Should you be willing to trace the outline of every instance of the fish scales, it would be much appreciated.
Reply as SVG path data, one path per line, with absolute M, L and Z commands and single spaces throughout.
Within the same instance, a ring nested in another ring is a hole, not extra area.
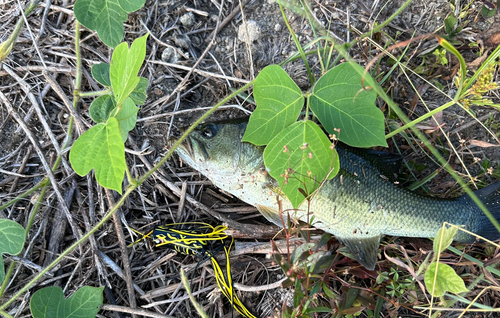
M 305 204 L 294 210 L 289 202 L 280 192 L 276 181 L 269 176 L 266 172 L 263 160 L 263 148 L 241 141 L 246 127 L 246 121 L 233 123 L 211 123 L 203 125 L 193 132 L 177 150 L 180 157 L 186 163 L 206 176 L 218 187 L 254 206 L 270 221 L 280 226 L 282 225 L 277 202 L 277 195 L 281 195 L 284 210 L 292 216 L 305 222 L 309 221 L 314 215 L 314 226 L 336 236 L 352 253 L 361 264 L 370 270 L 375 267 L 380 239 L 382 234 L 410 237 L 433 237 L 444 222 L 455 224 L 489 239 L 495 239 L 500 236 L 480 209 L 466 196 L 457 199 L 445 200 L 422 196 L 396 186 L 385 178 L 373 163 L 349 149 L 337 147 L 340 163 L 340 170 L 337 176 L 325 182 L 315 195 L 311 203 L 308 217 Z M 500 181 L 476 192 L 497 219 L 500 215 Z M 475 237 L 460 231 L 455 235 L 455 240 L 463 242 L 473 242 Z
M 314 215 L 325 222 L 327 220 L 336 224 L 334 234 L 346 237 L 356 237 L 361 235 L 385 234 L 398 236 L 417 237 L 433 237 L 445 221 L 465 225 L 468 230 L 473 231 L 480 230 L 473 218 L 475 210 L 471 209 L 464 209 L 465 200 L 442 200 L 425 197 L 397 187 L 385 180 L 378 170 L 365 160 L 338 147 L 339 158 L 341 165 L 341 169 L 336 177 L 325 184 L 313 201 L 312 208 Z M 463 241 L 469 241 L 472 237 L 462 232 L 457 234 L 457 239 Z M 463 210 L 467 210 L 467 213 L 456 213 Z M 332 219 L 332 207 L 335 213 Z

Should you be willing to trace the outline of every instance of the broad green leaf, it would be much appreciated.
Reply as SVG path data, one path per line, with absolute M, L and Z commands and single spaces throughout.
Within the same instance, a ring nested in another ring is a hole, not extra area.
M 324 292 L 327 297 L 331 299 L 335 299 L 335 295 L 336 296 L 332 290 L 330 289 L 329 288 L 327 283 L 323 283 L 322 285 L 323 289 Z
M 483 16 L 483 17 L 487 19 L 492 17 L 496 14 L 497 10 L 494 7 L 490 8 L 487 7 L 486 4 L 483 4 L 481 9 L 481 13 Z
M 342 63 L 329 71 L 318 80 L 314 87 L 310 100 L 311 109 L 328 132 L 336 135 L 343 142 L 355 147 L 387 146 L 384 131 L 384 115 L 375 105 L 376 94 L 374 81 L 367 73 L 364 80 L 364 88 L 361 84 L 362 80 L 363 68 L 355 63 Z M 336 129 L 340 129 L 340 133 Z
M 111 87 L 110 74 L 110 65 L 106 63 L 100 63 L 98 64 L 94 64 L 91 69 L 91 72 L 94 79 L 98 82 L 104 86 L 109 87 Z
M 126 141 L 128 136 L 128 132 L 135 127 L 137 118 L 137 114 L 139 109 L 134 103 L 131 98 L 127 98 L 123 104 L 121 109 L 117 115 L 115 116 L 118 121 L 120 133 L 124 143 Z
M 317 244 L 316 249 L 318 249 L 318 250 L 329 242 L 332 237 L 332 235 L 328 233 L 324 232 L 326 233 L 323 233 L 318 243 Z
M 334 260 L 336 257 L 335 253 L 334 255 L 322 255 L 311 270 L 312 273 L 321 274 L 325 273 L 332 264 Z
M 291 262 L 292 264 L 296 264 L 301 258 L 306 257 L 310 254 L 307 253 L 309 251 L 313 248 L 315 244 L 313 243 L 304 243 L 296 248 L 292 253 L 290 257 Z M 306 252 L 307 254 L 305 257 L 304 255 Z
M 136 87 L 140 80 L 138 76 L 137 76 L 145 57 L 146 51 L 146 45 L 147 35 L 136 39 L 129 48 L 127 43 L 121 43 L 114 51 L 112 57 L 110 68 L 110 79 L 113 92 L 115 99 L 117 105 L 121 105 Z
M 146 91 L 149 84 L 149 80 L 143 77 L 139 77 L 139 82 L 135 88 L 132 92 L 129 97 L 131 98 L 136 105 L 143 105 L 147 97 Z
M 115 47 L 122 41 L 124 33 L 123 28 L 123 24 L 128 18 L 127 12 L 122 8 L 117 0 L 76 0 L 74 7 L 74 13 L 77 20 L 87 28 L 91 30 L 97 31 L 100 39 L 109 47 Z
M 441 227 L 438 231 L 435 237 L 433 244 L 434 253 L 439 254 L 449 247 L 452 242 L 453 238 L 456 233 L 458 229 L 454 227 L 452 227 L 446 226 L 445 228 Z M 441 244 L 441 249 L 440 247 Z
M 6 253 L 12 255 L 16 255 L 21 252 L 24 245 L 25 239 L 25 231 L 23 227 L 17 223 L 13 221 L 6 219 L 0 219 L 0 283 L 4 281 L 5 275 L 4 266 L 2 254 Z
M 138 10 L 144 5 L 145 1 L 146 0 L 118 0 L 119 3 L 122 8 L 127 12 L 133 12 Z
M 30 301 L 30 308 L 33 318 L 95 318 L 103 303 L 103 291 L 104 287 L 97 288 L 88 286 L 83 286 L 67 299 L 64 298 L 63 290 L 59 287 L 54 286 L 52 287 L 46 287 L 39 290 L 34 293 Z
M 310 195 L 318 188 L 320 184 L 328 175 L 331 169 L 333 169 L 328 178 L 332 178 L 339 172 L 339 164 L 338 157 L 335 150 L 330 148 L 332 143 L 319 127 L 311 121 L 299 121 L 287 127 L 271 141 L 264 151 L 264 161 L 266 166 L 269 170 L 270 175 L 277 180 L 282 190 L 296 209 L 305 199 L 304 195 L 298 189 Z
M 457 23 L 457 18 L 452 15 L 454 14 L 450 14 L 444 21 L 445 28 L 445 32 L 448 34 L 452 33 Z
M 301 279 L 295 279 L 295 290 L 293 300 L 293 304 L 295 308 L 298 308 L 299 306 L 303 301 L 305 296 L 302 290 L 301 285 Z
M 113 95 L 104 95 L 95 99 L 92 103 L 89 109 L 89 113 L 91 118 L 97 123 L 105 123 L 108 119 L 112 111 L 116 106 Z
M 126 166 L 125 159 L 124 144 L 121 136 L 117 119 L 111 116 L 106 124 L 102 123 L 98 124 L 87 131 L 78 138 L 73 145 L 70 154 L 70 161 L 73 168 L 78 175 L 82 176 L 87 174 L 94 168 L 96 178 L 100 185 L 106 188 L 115 190 L 121 194 L 122 190 L 121 186 L 123 181 Z
M 277 65 L 271 65 L 264 68 L 259 74 L 255 80 L 253 92 L 257 107 L 250 117 L 249 122 L 243 140 L 250 142 L 256 145 L 263 145 L 267 144 L 280 132 L 286 127 L 296 121 L 304 104 L 304 98 L 299 88 L 282 68 Z
M 335 311 L 335 310 L 331 308 L 318 306 L 319 307 L 309 307 L 303 311 L 304 314 L 323 313 L 334 313 Z M 360 311 L 363 309 L 361 306 Z
M 462 279 L 453 269 L 453 268 L 446 264 L 433 262 L 430 265 L 425 274 L 425 278 L 424 278 L 426 287 L 429 293 L 433 294 L 434 297 L 441 297 L 448 291 L 455 294 L 468 291 Z M 434 289 L 434 279 L 436 275 L 436 283 Z

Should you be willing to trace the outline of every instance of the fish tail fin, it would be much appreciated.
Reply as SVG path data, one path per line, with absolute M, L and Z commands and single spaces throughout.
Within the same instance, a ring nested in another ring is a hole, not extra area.
M 482 189 L 475 191 L 475 193 L 485 206 L 490 212 L 496 220 L 500 222 L 500 182 L 496 182 Z M 489 240 L 496 240 L 500 238 L 500 233 L 488 218 L 480 211 L 481 215 L 482 214 L 478 221 L 480 222 L 479 226 L 479 230 L 477 234 Z M 474 204 L 468 195 L 463 195 L 469 200 Z

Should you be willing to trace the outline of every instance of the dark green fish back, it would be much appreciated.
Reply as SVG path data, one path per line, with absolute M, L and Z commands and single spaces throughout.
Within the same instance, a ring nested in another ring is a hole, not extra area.
M 422 196 L 399 187 L 388 181 L 371 163 L 351 152 L 338 148 L 341 165 L 341 170 L 334 182 L 338 188 L 335 192 L 340 192 L 340 196 L 344 197 L 348 196 L 364 203 L 364 207 L 369 206 L 368 210 L 357 212 L 365 214 L 364 218 L 368 228 L 380 227 L 382 233 L 391 235 L 421 237 L 433 237 L 444 221 L 459 225 L 464 225 L 466 229 L 489 239 L 498 239 L 500 235 L 482 212 L 467 195 L 454 200 L 444 200 Z M 492 213 L 498 218 L 500 213 L 500 181 L 484 189 L 475 192 L 487 206 Z M 474 241 L 474 237 L 463 232 L 459 232 L 456 237 L 457 241 L 468 242 Z M 384 217 L 378 220 L 377 217 Z

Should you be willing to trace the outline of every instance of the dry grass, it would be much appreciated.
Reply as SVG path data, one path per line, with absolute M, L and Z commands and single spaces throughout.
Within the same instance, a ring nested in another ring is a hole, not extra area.
M 166 250 L 154 250 L 149 243 L 131 248 L 125 246 L 135 240 L 129 227 L 142 231 L 160 224 L 189 221 L 230 224 L 239 246 L 231 259 L 233 279 L 240 298 L 254 311 L 268 315 L 290 297 L 272 285 L 283 277 L 280 269 L 264 256 L 271 250 L 251 250 L 252 242 L 267 242 L 277 230 L 264 224 L 258 212 L 230 196 L 213 189 L 207 180 L 174 160 L 158 171 L 128 198 L 116 215 L 114 222 L 107 224 L 29 290 L 31 294 L 41 287 L 57 285 L 63 288 L 67 297 L 82 286 L 105 286 L 105 305 L 99 314 L 103 317 L 197 317 L 178 276 L 181 267 L 189 273 L 193 292 L 211 317 L 229 317 L 234 313 L 217 290 L 210 263 Z M 98 222 L 117 198 L 116 194 L 103 190 L 92 176 L 78 177 L 73 171 L 64 152 L 62 165 L 53 173 L 48 172 L 60 152 L 70 116 L 76 112 L 71 109 L 75 76 L 74 23 L 72 4 L 65 0 L 54 0 L 43 3 L 28 19 L 29 26 L 23 28 L 12 52 L 0 67 L 0 92 L 3 96 L 0 109 L 0 197 L 2 205 L 30 189 L 46 175 L 52 175 L 52 185 L 44 197 L 23 251 L 19 256 L 12 281 L 4 295 L 5 300 L 52 261 L 57 255 Z M 131 15 L 125 25 L 125 40 L 129 42 L 150 31 L 146 60 L 140 75 L 149 79 L 148 99 L 139 113 L 139 119 L 126 144 L 128 163 L 133 176 L 142 176 L 164 153 L 167 139 L 228 93 L 230 89 L 248 82 L 266 65 L 282 61 L 296 50 L 282 22 L 279 32 L 275 22 L 280 21 L 278 5 L 255 1 L 211 2 L 147 1 L 146 7 Z M 372 22 L 383 20 L 388 14 L 377 1 L 372 7 L 358 0 L 355 7 L 319 1 L 312 4 L 320 21 L 330 27 L 331 35 L 346 40 L 354 34 L 346 31 L 345 25 L 366 26 L 365 33 Z M 83 91 L 100 90 L 99 86 L 90 75 L 90 67 L 97 62 L 109 62 L 112 51 L 101 43 L 96 33 L 83 30 L 82 35 Z M 423 91 L 425 83 L 414 77 L 406 79 L 399 73 L 392 76 L 389 85 L 395 99 L 409 111 L 426 112 L 421 100 L 436 100 L 437 91 L 431 87 L 427 96 L 410 103 L 414 95 L 409 83 L 418 81 L 416 91 Z M 452 142 L 440 146 L 448 149 L 466 134 L 469 139 L 491 138 L 472 128 L 477 122 L 454 109 L 444 117 L 448 122 L 444 133 L 451 133 Z M 265 10 L 271 22 L 266 22 L 262 39 L 255 43 L 241 43 L 237 38 L 237 29 L 243 20 L 262 18 Z M 432 14 L 415 17 L 410 15 L 408 22 L 397 21 L 388 27 L 390 33 L 380 35 L 382 43 L 407 25 L 406 34 L 414 26 L 420 34 L 436 29 Z M 17 1 L 2 1 L 0 5 L 0 40 L 4 41 L 21 17 Z M 30 196 L 0 212 L 2 218 L 9 218 L 26 227 L 39 193 Z M 479 175 L 480 169 L 470 156 L 500 160 L 490 149 L 463 147 L 459 149 L 472 168 L 472 175 Z M 241 117 L 251 112 L 253 106 L 239 99 L 214 117 L 222 118 Z M 85 99 L 78 105 L 77 134 L 93 126 L 87 110 L 92 99 Z M 301 35 L 304 44 L 313 39 L 314 35 L 303 17 L 291 14 L 291 23 Z M 18 299 L 7 311 L 16 317 L 29 317 L 29 299 Z M 298 62 L 288 65 L 288 70 L 303 88 L 307 88 L 307 76 L 302 65 Z M 359 62 L 366 62 L 376 54 L 373 46 L 363 44 L 355 49 Z M 417 1 L 415 11 L 446 10 L 438 0 L 436 8 L 428 8 L 425 3 Z M 481 299 L 497 307 L 498 291 L 492 291 Z M 191 26 L 182 25 L 178 18 L 191 12 L 196 20 Z M 498 122 L 498 113 L 488 109 L 484 121 L 492 116 Z M 415 44 L 410 55 L 416 59 L 421 48 Z M 416 247 L 411 253 L 416 259 L 425 258 Z M 411 144 L 406 146 L 408 153 L 418 149 Z M 471 264 L 471 275 L 481 275 Z M 165 59 L 167 50 L 176 58 Z M 498 281 L 487 278 L 489 284 L 498 285 Z M 341 280 L 333 283 L 340 292 Z M 181 42 L 186 36 L 190 39 L 185 46 Z M 6 257 L 7 267 L 14 258 Z M 432 183 L 440 193 L 439 182 Z M 248 238 L 249 227 L 255 235 Z M 374 279 L 368 278 L 367 289 Z M 382 269 L 393 265 L 387 262 Z

